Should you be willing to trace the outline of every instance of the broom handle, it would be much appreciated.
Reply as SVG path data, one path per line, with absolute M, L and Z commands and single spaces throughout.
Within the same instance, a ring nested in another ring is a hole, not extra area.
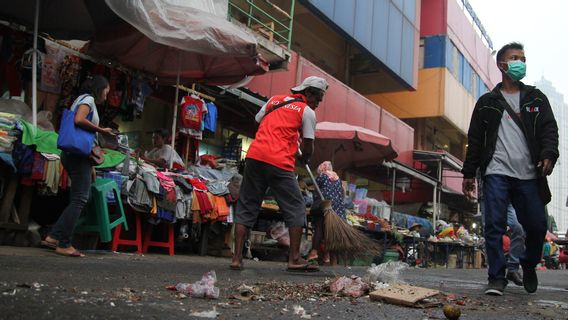
M 308 164 L 306 162 L 305 166 L 306 170 L 307 170 L 310 177 L 314 184 L 318 194 L 320 196 L 321 200 L 325 200 L 325 199 L 320 189 Z M 298 148 L 298 153 L 301 157 L 302 156 L 302 152 L 300 148 Z

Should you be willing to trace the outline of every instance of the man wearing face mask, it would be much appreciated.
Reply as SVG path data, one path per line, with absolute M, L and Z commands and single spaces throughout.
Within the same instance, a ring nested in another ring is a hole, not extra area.
M 558 128 L 550 105 L 546 96 L 537 88 L 523 84 L 520 80 L 525 76 L 526 62 L 523 44 L 510 42 L 497 52 L 497 65 L 502 73 L 502 81 L 492 91 L 481 96 L 475 105 L 468 134 L 468 147 L 462 173 L 464 174 L 463 191 L 468 198 L 473 198 L 476 170 L 480 168 L 483 185 L 486 247 L 488 264 L 488 285 L 484 293 L 491 295 L 502 295 L 507 284 L 505 275 L 506 263 L 502 247 L 502 237 L 507 227 L 507 206 L 511 203 L 525 232 L 525 253 L 520 258 L 520 263 L 523 270 L 523 284 L 526 291 L 532 293 L 537 290 L 538 280 L 535 268 L 540 261 L 542 248 L 547 229 L 544 206 L 550 201 L 550 193 L 545 177 L 550 175 L 559 155 L 558 146 Z
M 245 237 L 249 229 L 253 227 L 256 222 L 265 193 L 269 187 L 275 197 L 290 234 L 290 244 L 287 270 L 300 272 L 313 271 L 319 271 L 318 265 L 309 264 L 301 258 L 299 253 L 302 230 L 305 220 L 305 204 L 298 184 L 294 175 L 294 171 L 300 136 L 302 137 L 302 154 L 298 160 L 307 164 L 313 151 L 313 141 L 315 137 L 316 120 L 315 111 L 322 99 L 328 87 L 326 80 L 315 76 L 306 77 L 300 86 L 291 88 L 292 94 L 273 96 L 261 109 L 254 119 L 260 124 L 255 137 L 247 152 L 244 175 L 242 183 L 235 216 L 235 250 L 230 268 L 234 270 L 242 270 L 242 251 Z

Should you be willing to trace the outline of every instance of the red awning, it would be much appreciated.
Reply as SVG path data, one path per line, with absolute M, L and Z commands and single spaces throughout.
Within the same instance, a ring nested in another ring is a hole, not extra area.
M 341 139 L 350 140 L 357 139 L 363 142 L 367 142 L 382 146 L 389 146 L 391 142 L 389 138 L 369 129 L 351 125 L 345 123 L 323 122 L 319 122 L 316 127 L 316 138 L 327 139 Z
M 345 169 L 373 165 L 378 165 L 384 160 L 391 160 L 397 156 L 397 152 L 393 148 L 389 138 L 372 130 L 344 123 L 324 122 L 319 122 L 316 127 L 316 138 L 314 155 L 312 160 L 317 164 L 327 160 L 332 161 L 333 165 L 336 169 Z

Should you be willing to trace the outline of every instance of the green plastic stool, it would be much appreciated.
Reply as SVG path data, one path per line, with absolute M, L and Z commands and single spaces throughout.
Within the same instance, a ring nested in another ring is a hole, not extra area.
M 111 230 L 122 222 L 125 230 L 128 231 L 128 227 L 122 203 L 120 190 L 115 181 L 111 179 L 97 178 L 95 182 L 91 186 L 91 196 L 86 208 L 86 212 L 81 216 L 75 229 L 76 233 L 85 232 L 95 232 L 99 233 L 101 242 L 108 242 L 112 241 L 112 237 Z M 107 198 L 108 192 L 113 192 L 116 203 L 114 211 L 109 213 Z

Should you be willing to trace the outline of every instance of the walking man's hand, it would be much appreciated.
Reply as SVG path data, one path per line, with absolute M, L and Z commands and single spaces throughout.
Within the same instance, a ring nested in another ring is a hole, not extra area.
M 550 175 L 552 172 L 553 167 L 552 162 L 552 161 L 548 159 L 544 159 L 537 164 L 537 169 L 539 169 L 540 174 L 544 177 Z
M 462 184 L 462 191 L 468 200 L 473 200 L 474 196 L 475 183 L 475 179 L 473 178 L 464 178 Z

